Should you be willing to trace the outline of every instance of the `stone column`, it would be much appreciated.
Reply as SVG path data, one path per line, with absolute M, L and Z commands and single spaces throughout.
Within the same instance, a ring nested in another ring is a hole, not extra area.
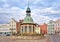
M 33 33 L 33 25 L 31 25 L 31 33 Z
M 29 33 L 29 25 L 27 25 L 27 33 Z
M 23 26 L 23 33 L 25 33 L 25 26 Z

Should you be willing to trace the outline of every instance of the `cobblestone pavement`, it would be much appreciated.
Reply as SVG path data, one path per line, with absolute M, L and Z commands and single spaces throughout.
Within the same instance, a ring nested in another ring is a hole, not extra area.
M 58 35 L 50 35 L 48 36 L 50 41 L 53 42 L 60 42 L 60 35 L 56 34 Z
M 36 39 L 23 39 L 25 40 L 22 39 L 9 36 L 7 36 L 1 37 L 0 35 L 0 42 L 49 42 L 49 39 L 48 38 L 38 39 L 34 40 Z

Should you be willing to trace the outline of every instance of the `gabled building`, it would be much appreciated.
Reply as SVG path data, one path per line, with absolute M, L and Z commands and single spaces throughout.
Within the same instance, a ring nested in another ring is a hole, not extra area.
M 14 18 L 12 18 L 9 23 L 11 32 L 13 34 L 17 34 L 17 23 Z

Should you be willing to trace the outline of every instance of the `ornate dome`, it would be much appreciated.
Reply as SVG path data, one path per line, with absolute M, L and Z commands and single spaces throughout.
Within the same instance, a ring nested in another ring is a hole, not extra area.
M 23 21 L 23 23 L 33 23 L 33 20 L 31 16 L 26 16 Z

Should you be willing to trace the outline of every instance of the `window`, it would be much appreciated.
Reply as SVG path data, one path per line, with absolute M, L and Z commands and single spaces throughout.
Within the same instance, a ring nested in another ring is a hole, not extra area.
M 21 27 L 22 30 L 22 34 L 23 32 L 23 25 L 22 28 Z
M 7 32 L 3 33 L 6 34 L 6 33 Z
M 3 33 L 1 32 L 0 32 L 1 35 Z
M 27 26 L 25 26 L 25 32 L 27 32 Z
M 13 28 L 13 25 L 12 26 Z
M 16 28 L 13 29 L 16 30 Z
M 28 21 L 30 20 L 28 19 L 27 19 Z
M 31 32 L 31 26 L 29 26 L 29 32 Z
M 57 26 L 56 29 L 57 31 Z
M 23 26 L 22 27 L 23 29 Z
M 59 31 L 59 26 L 58 29 Z
M 11 26 L 11 25 L 10 24 L 10 26 Z
M 15 28 L 15 25 L 14 26 Z
M 33 27 L 33 33 L 34 31 L 34 25 Z

